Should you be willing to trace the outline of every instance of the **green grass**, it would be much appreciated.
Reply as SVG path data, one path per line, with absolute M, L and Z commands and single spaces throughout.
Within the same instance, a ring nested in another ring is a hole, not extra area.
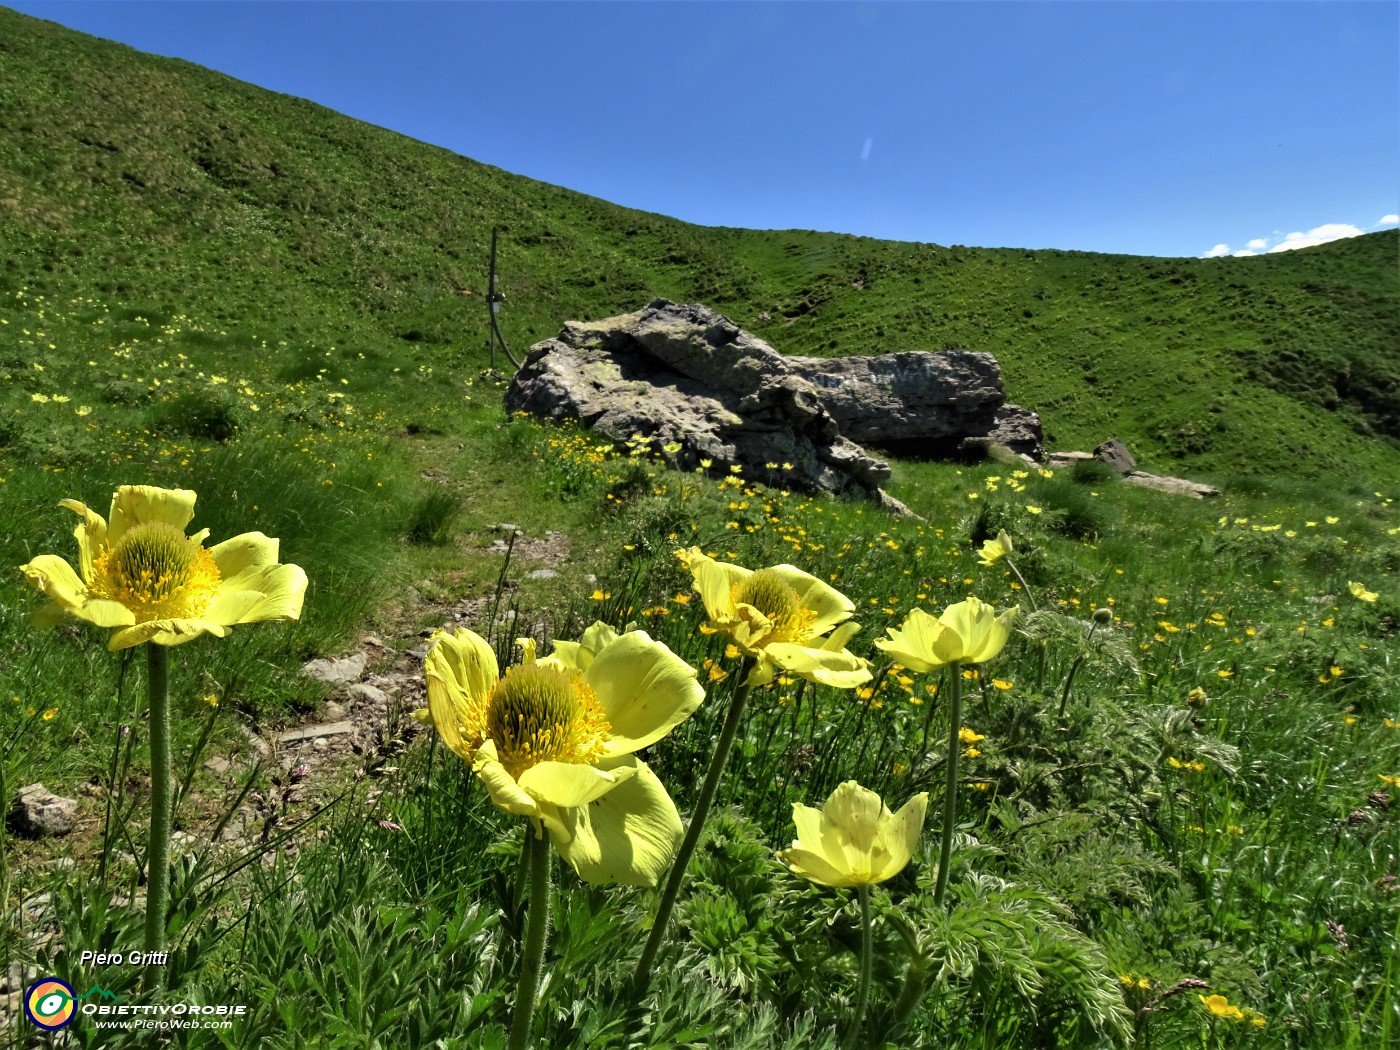
M 621 1001 L 655 901 L 650 891 L 590 888 L 562 870 L 536 1036 L 551 1046 L 824 1047 L 840 1043 L 855 993 L 859 920 L 852 896 L 795 879 L 773 854 L 792 840 L 791 803 L 819 804 L 843 780 L 858 778 L 894 807 L 927 789 L 931 814 L 912 865 L 879 889 L 868 1045 L 976 1047 L 1379 1047 L 1400 1034 L 1400 898 L 1393 868 L 1400 731 L 1395 649 L 1400 523 L 1393 405 L 1394 233 L 1260 259 L 1170 260 L 896 244 L 822 234 L 701 229 L 539 185 L 180 63 L 154 59 L 0 10 L 0 521 L 0 565 L 75 553 L 68 497 L 104 510 L 118 483 L 191 487 L 212 541 L 260 528 L 312 581 L 301 621 L 249 625 L 172 650 L 177 782 L 190 784 L 179 815 L 198 847 L 175 866 L 168 1001 L 247 1004 L 234 1028 L 167 1038 L 73 1026 L 75 1046 L 504 1046 L 524 913 L 515 890 L 523 823 L 494 808 L 466 765 L 394 710 L 368 769 L 295 804 L 290 774 L 273 763 L 227 782 L 202 768 L 208 753 L 246 750 L 242 724 L 269 732 L 313 709 L 327 691 L 297 672 L 305 658 L 342 653 L 370 630 L 401 651 L 473 599 L 496 615 L 472 623 L 507 658 L 516 637 L 573 639 L 596 618 L 640 625 L 698 669 L 707 702 L 646 756 L 685 814 L 707 765 L 736 670 L 673 554 L 690 544 L 750 567 L 789 561 L 849 594 L 863 628 L 851 647 L 876 665 L 878 682 L 865 695 L 782 679 L 755 693 L 640 1019 Z M 923 519 L 660 468 L 639 451 L 506 416 L 485 356 L 480 273 L 491 222 L 504 222 L 508 335 L 523 345 L 567 320 L 634 309 L 653 294 L 711 303 L 786 351 L 825 354 L 961 344 L 998 353 L 1013 397 L 1041 411 L 1062 446 L 1122 437 L 1148 470 L 1207 475 L 1225 494 L 1202 503 L 1120 484 L 1090 468 L 1046 474 L 1014 464 L 895 462 L 891 491 Z M 82 801 L 80 831 L 51 843 L 5 838 L 0 879 L 0 955 L 146 1002 L 135 968 L 82 969 L 76 954 L 138 945 L 147 763 L 142 661 L 107 652 L 105 632 L 75 624 L 40 634 L 25 619 L 42 601 L 16 573 L 0 574 L 0 802 L 34 780 Z M 946 680 L 888 667 L 872 643 L 916 606 L 935 612 L 969 595 L 1022 610 L 1006 652 L 964 684 L 964 724 L 983 737 L 962 764 L 948 909 L 932 907 L 949 724 Z M 570 551 L 551 580 L 484 551 L 508 521 L 533 538 L 561 529 Z M 259 830 L 234 854 L 202 848 L 256 793 Z M 1263 1028 L 1209 1016 L 1198 996 L 1215 993 L 1266 1018 Z M 1005 528 L 1026 586 L 976 551 Z M 0 1034 L 0 1045 L 23 1046 L 34 1030 L 19 1018 Z M 1373 604 L 1352 598 L 1351 580 L 1380 594 Z

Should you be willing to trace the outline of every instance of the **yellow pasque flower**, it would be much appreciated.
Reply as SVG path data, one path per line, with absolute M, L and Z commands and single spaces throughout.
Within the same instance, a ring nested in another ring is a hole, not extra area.
M 621 634 L 599 621 L 576 643 L 559 642 L 550 656 L 536 661 L 532 639 L 519 640 L 526 658 L 501 676 L 492 647 L 472 631 L 438 632 L 425 662 L 430 717 L 445 744 L 473 767 L 495 805 L 547 829 L 556 849 L 586 882 L 653 886 L 669 864 L 684 830 L 674 804 L 656 775 L 633 753 L 654 743 L 691 715 L 705 697 L 694 669 L 643 630 Z
M 900 627 L 887 629 L 888 638 L 876 640 L 874 644 L 895 660 L 912 670 L 922 672 L 950 663 L 980 663 L 995 657 L 1006 644 L 1017 610 L 1013 607 L 998 615 L 993 607 L 985 604 L 975 597 L 970 597 L 947 608 L 939 619 L 918 608 L 912 609 Z
M 813 882 L 834 887 L 849 887 L 881 883 L 901 871 L 909 862 L 923 826 L 929 797 L 925 791 L 913 796 L 898 813 L 892 813 L 876 793 L 851 780 L 839 785 L 820 810 L 800 804 L 793 804 L 793 819 L 797 833 L 791 849 L 779 851 L 778 856 L 794 873 Z
M 1245 1019 L 1243 1011 L 1239 1007 L 1232 1005 L 1224 995 L 1213 994 L 1209 996 L 1197 995 L 1200 1001 L 1212 1015 L 1236 1021 L 1241 1021 Z
M 1351 594 L 1359 600 L 1369 602 L 1374 602 L 1378 599 L 1378 594 L 1366 588 L 1364 584 L 1354 581 L 1348 581 L 1348 588 Z
M 1001 530 L 995 539 L 987 540 L 980 549 L 979 565 L 991 566 L 1013 552 L 1013 543 L 1006 530 Z
M 751 685 L 765 685 L 781 670 L 819 683 L 840 688 L 853 688 L 873 678 L 865 660 L 850 653 L 844 646 L 859 630 L 859 625 L 849 620 L 855 609 L 854 603 L 823 581 L 786 563 L 757 571 L 713 560 L 696 547 L 676 552 L 678 558 L 691 573 L 712 627 L 729 635 L 741 653 L 756 660 L 747 682 Z
M 37 626 L 54 626 L 71 615 L 102 627 L 116 628 L 107 645 L 113 652 L 149 641 L 163 645 L 183 644 L 205 633 L 226 637 L 232 624 L 299 618 L 308 581 L 300 566 L 278 563 L 279 541 L 260 532 L 245 533 L 206 549 L 207 528 L 187 537 L 184 530 L 194 516 L 196 492 L 145 486 L 120 486 L 114 494 L 107 520 L 76 499 L 59 502 L 82 519 L 74 532 L 78 547 L 78 572 L 58 555 L 39 555 L 20 568 L 29 582 L 52 600 L 31 616 Z

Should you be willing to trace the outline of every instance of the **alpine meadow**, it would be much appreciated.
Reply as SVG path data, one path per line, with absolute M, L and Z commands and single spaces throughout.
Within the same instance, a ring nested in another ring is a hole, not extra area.
M 696 227 L 534 181 L 177 60 L 153 57 L 0 8 L 0 565 L 0 1046 L 326 1048 L 1067 1048 L 1364 1050 L 1400 1046 L 1400 508 L 1400 231 L 1256 257 L 1187 259 L 897 242 L 826 233 Z M 1220 494 L 1204 501 L 1133 486 L 1095 461 L 1059 470 L 998 452 L 959 463 L 892 456 L 889 491 L 914 514 L 757 483 L 737 471 L 674 471 L 644 433 L 623 442 L 505 410 L 511 360 L 489 345 L 488 257 L 496 228 L 501 330 L 516 359 L 567 322 L 624 315 L 658 297 L 712 307 L 783 353 L 825 357 L 958 348 L 995 354 L 1009 400 L 1040 413 L 1051 451 L 1123 440 L 1145 470 L 1210 483 Z

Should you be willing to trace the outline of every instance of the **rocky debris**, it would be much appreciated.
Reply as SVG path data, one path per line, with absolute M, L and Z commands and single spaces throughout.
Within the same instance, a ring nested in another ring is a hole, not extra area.
M 1125 482 L 1198 499 L 1212 498 L 1220 495 L 1219 489 L 1209 485 L 1169 476 L 1160 476 L 1137 470 L 1135 459 L 1124 443 L 1115 438 L 1101 444 L 1091 453 L 1080 451 L 1051 452 L 1047 455 L 1047 465 L 1053 469 L 1070 469 L 1079 463 L 1096 461 L 1105 463 L 1119 472 Z
M 1133 470 L 1122 476 L 1125 482 L 1197 499 L 1213 498 L 1220 496 L 1220 490 L 1210 485 L 1168 476 L 1159 476 L 1144 472 Z
M 345 685 L 358 679 L 364 671 L 368 661 L 368 655 L 361 652 L 338 660 L 320 659 L 312 660 L 303 666 L 302 673 L 331 685 Z
M 318 738 L 330 737 L 354 732 L 356 727 L 354 721 L 344 720 L 338 722 L 302 727 L 282 732 L 278 737 L 279 743 L 288 744 L 310 739 L 314 741 Z
M 32 838 L 67 835 L 74 828 L 78 809 L 78 800 L 65 798 L 51 792 L 40 782 L 19 789 L 8 816 L 8 824 L 17 834 Z
M 1064 451 L 1060 452 L 1051 452 L 1047 454 L 1046 463 L 1048 467 L 1055 470 L 1070 469 L 1078 463 L 1091 461 L 1095 458 L 1092 453 L 1080 451 Z

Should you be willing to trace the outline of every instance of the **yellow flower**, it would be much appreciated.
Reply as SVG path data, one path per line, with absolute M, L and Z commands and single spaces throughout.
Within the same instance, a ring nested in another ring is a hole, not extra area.
M 1364 584 L 1354 581 L 1349 581 L 1348 586 L 1350 593 L 1359 600 L 1369 602 L 1375 602 L 1378 597 L 1377 593 L 1367 589 Z
M 150 641 L 161 645 L 179 645 L 207 633 L 223 638 L 232 625 L 267 620 L 289 620 L 299 618 L 308 581 L 302 568 L 278 563 L 279 541 L 260 532 L 244 533 L 207 549 L 203 545 L 208 529 L 187 537 L 184 531 L 193 517 L 196 494 L 188 490 L 171 490 L 148 486 L 120 486 L 113 496 L 108 520 L 74 499 L 59 502 L 82 519 L 74 532 L 79 551 L 78 571 L 57 555 L 40 555 L 20 568 L 29 582 L 52 600 L 31 616 L 37 626 L 53 626 L 71 615 L 103 627 L 116 628 L 107 646 L 114 651 Z
M 778 856 L 794 873 L 813 882 L 834 887 L 848 887 L 877 884 L 897 875 L 909 862 L 923 827 L 928 799 L 926 791 L 916 795 L 897 813 L 892 813 L 876 793 L 851 780 L 838 785 L 821 810 L 794 803 L 793 818 L 797 834 L 791 849 L 780 851 Z
M 888 639 L 879 639 L 874 644 L 909 669 L 923 673 L 948 663 L 980 663 L 997 655 L 1005 645 L 1017 610 L 1013 607 L 998 615 L 993 607 L 985 604 L 975 597 L 970 597 L 947 608 L 938 619 L 918 608 L 912 609 L 900 627 L 887 629 Z
M 959 739 L 962 744 L 972 744 L 981 741 L 985 739 L 985 735 L 977 733 L 966 725 L 959 728 Z
M 989 567 L 1013 552 L 1013 542 L 1005 530 L 1001 530 L 995 539 L 989 540 L 984 543 L 980 551 L 979 564 Z
M 586 882 L 653 886 L 668 866 L 683 833 L 676 807 L 655 774 L 633 754 L 663 737 L 697 708 L 705 696 L 694 669 L 642 630 L 620 634 L 600 621 L 585 631 L 579 643 L 557 643 L 551 656 L 536 661 L 532 639 L 519 640 L 526 658 L 501 676 L 491 646 L 470 630 L 437 633 L 425 662 L 430 717 L 445 744 L 474 768 L 496 806 L 545 828 L 557 850 Z
M 48 721 L 53 719 L 59 712 L 59 707 L 54 707 L 45 711 L 42 716 L 43 720 Z
M 851 619 L 855 604 L 828 584 L 788 564 L 755 570 L 713 560 L 696 547 L 676 552 L 679 559 L 693 576 L 694 587 L 703 600 L 711 627 L 729 635 L 741 653 L 756 660 L 747 682 L 752 685 L 766 685 L 780 670 L 837 688 L 853 688 L 872 679 L 866 661 L 847 651 L 846 644 L 860 629 Z
M 1026 505 L 1025 509 L 1030 513 L 1034 515 L 1038 515 L 1042 513 L 1042 507 L 1031 505 Z
M 1230 1004 L 1225 996 L 1218 994 L 1207 996 L 1198 995 L 1198 1000 L 1215 1016 L 1237 1021 L 1245 1020 L 1243 1012 L 1239 1007 Z
M 1187 702 L 1190 706 L 1199 708 L 1205 706 L 1208 702 L 1208 697 L 1205 690 L 1199 686 L 1195 686 L 1188 693 Z

